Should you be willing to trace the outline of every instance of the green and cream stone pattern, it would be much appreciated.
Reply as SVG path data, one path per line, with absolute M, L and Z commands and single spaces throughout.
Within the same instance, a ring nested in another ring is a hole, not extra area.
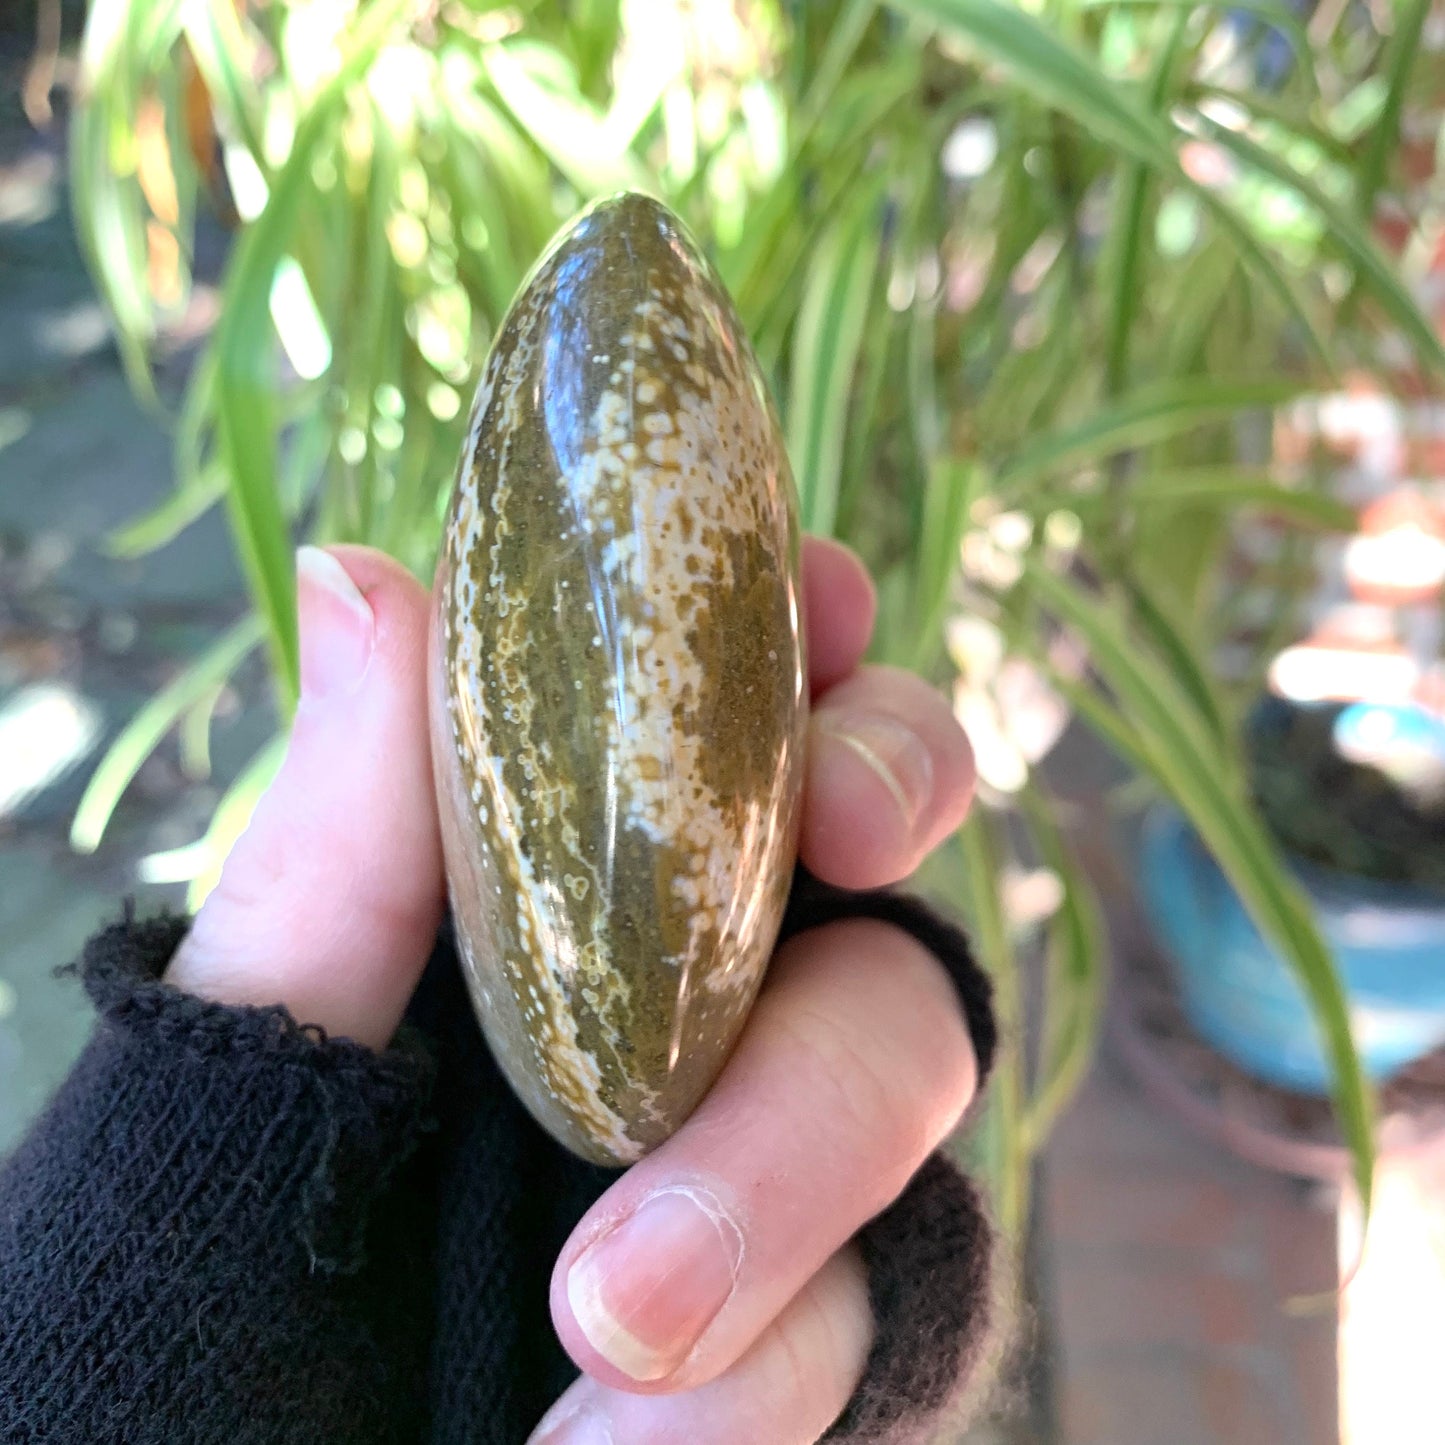
M 783 442 L 757 363 L 722 287 L 676 218 L 654 200 L 628 193 L 594 204 L 553 243 L 520 293 L 496 338 L 474 406 L 447 522 L 435 593 L 431 708 L 434 758 L 452 904 L 471 994 L 494 1054 L 529 1111 L 566 1146 L 598 1163 L 630 1163 L 669 1136 L 696 1105 L 725 1061 L 756 993 L 781 920 L 796 849 L 807 701 L 800 618 L 796 500 Z

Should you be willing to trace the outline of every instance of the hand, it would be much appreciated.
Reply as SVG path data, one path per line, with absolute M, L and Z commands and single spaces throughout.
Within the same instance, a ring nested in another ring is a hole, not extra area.
M 803 933 L 780 949 L 735 1053 L 704 1103 L 673 1138 L 626 1173 L 590 1210 L 559 1257 L 551 1291 L 555 1328 L 584 1374 L 549 1413 L 533 1439 L 555 1445 L 815 1441 L 841 1410 L 857 1384 L 870 1343 L 871 1319 L 861 1262 L 846 1241 L 896 1197 L 918 1166 L 954 1125 L 974 1092 L 975 1066 L 957 995 L 933 957 L 908 935 L 879 922 L 852 919 Z M 445 900 L 424 714 L 427 594 L 392 561 L 365 549 L 303 550 L 298 571 L 303 693 L 286 759 L 167 974 L 174 985 L 226 1003 L 285 1004 L 298 1019 L 382 1048 L 396 1029 L 432 944 Z M 802 560 L 812 697 L 801 857 L 822 880 L 857 889 L 898 881 L 962 820 L 972 787 L 972 757 L 944 699 L 910 673 L 858 665 L 871 631 L 875 600 L 863 567 L 841 546 L 808 538 Z

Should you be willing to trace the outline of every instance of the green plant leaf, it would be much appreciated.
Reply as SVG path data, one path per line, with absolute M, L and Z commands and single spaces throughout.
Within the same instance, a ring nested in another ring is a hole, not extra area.
M 1136 88 L 1105 75 L 1085 53 L 1059 37 L 1034 15 L 994 0 L 892 0 L 895 9 L 930 19 L 966 37 L 988 56 L 1010 68 L 1037 98 L 1082 122 L 1126 154 L 1142 157 L 1156 165 L 1169 163 L 1168 133 L 1139 104 Z
M 1277 0 L 1190 0 L 1075 0 L 1081 10 L 1149 9 L 1185 11 L 1187 15 L 1210 9 L 1220 12 L 1221 18 L 1232 15 L 1250 15 L 1274 29 L 1290 46 L 1298 73 L 1304 77 L 1313 94 L 1318 94 L 1319 87 L 1314 65 L 1314 57 L 1306 29 L 1296 14 Z
M 1181 468 L 1168 472 L 1146 472 L 1129 478 L 1129 506 L 1134 507 L 1173 507 L 1201 505 L 1228 510 L 1257 509 L 1290 522 L 1331 531 L 1351 532 L 1359 525 L 1356 509 L 1326 493 L 1284 484 L 1263 469 L 1206 466 Z M 1078 505 L 1060 497 L 1062 505 Z
M 299 691 L 293 547 L 279 498 L 277 459 L 275 338 L 269 314 L 272 284 L 279 265 L 288 253 L 303 200 L 314 190 L 313 163 L 322 136 L 344 104 L 348 86 L 361 74 L 407 8 L 407 0 L 376 0 L 349 33 L 340 64 L 299 121 L 290 154 L 273 181 L 265 210 L 243 231 L 235 247 L 213 343 L 219 455 L 231 479 L 226 495 L 234 536 L 258 607 L 267 624 L 283 714 L 290 715 Z
M 1353 169 L 1356 163 L 1356 147 L 1316 119 L 1312 111 L 1274 94 L 1253 89 L 1238 89 L 1224 85 L 1193 81 L 1184 87 L 1180 96 L 1181 103 L 1196 107 L 1205 101 L 1220 101 L 1252 118 L 1312 147 L 1336 166 Z
M 788 402 L 788 444 L 800 495 L 803 526 L 810 532 L 831 536 L 835 524 L 850 399 L 883 243 L 878 185 L 868 186 L 850 209 L 825 234 L 809 266 L 794 333 Z
M 993 0 L 890 0 L 896 9 L 927 17 L 969 39 L 987 55 L 1010 69 L 1037 98 L 1074 118 L 1084 129 L 1148 166 L 1166 180 L 1189 187 L 1229 235 L 1243 262 L 1280 300 L 1299 325 L 1319 364 L 1332 371 L 1329 352 L 1293 283 L 1249 225 L 1218 192 L 1193 180 L 1178 166 L 1175 129 L 1143 108 L 1134 88 L 1104 74 L 1085 54 L 1058 37 L 1033 15 Z
M 227 473 L 218 465 L 212 465 L 200 473 L 188 486 L 176 488 L 168 497 L 155 507 L 110 532 L 102 544 L 104 551 L 112 557 L 131 560 L 155 551 L 170 542 L 224 498 L 227 485 Z
M 81 852 L 92 852 L 98 846 L 118 802 L 140 768 L 178 719 L 217 685 L 225 681 L 264 635 L 260 619 L 250 614 L 230 629 L 144 704 L 118 735 L 92 774 L 74 815 L 70 835 L 71 846 Z
M 792 151 L 780 175 L 749 210 L 748 223 L 735 247 L 719 257 L 720 269 L 764 363 L 780 354 L 785 332 L 795 316 L 807 266 L 814 258 L 825 234 L 839 223 L 836 218 L 855 204 L 857 195 L 871 185 L 866 172 L 878 135 L 912 102 L 921 83 L 918 56 L 905 52 L 857 74 L 838 93 L 825 125 L 820 125 L 812 143 L 799 152 Z
M 1057 1119 L 1068 1106 L 1094 1058 L 1103 1010 L 1105 973 L 1105 938 L 1100 909 L 1093 889 L 1062 840 L 1050 806 L 1030 785 L 1022 795 L 1023 808 L 1042 863 L 1055 874 L 1063 888 L 1061 905 L 1050 926 L 1048 978 L 1043 998 L 1044 1015 L 1038 1073 L 1021 1126 L 1026 1148 L 1031 1154 L 1041 1148 Z
M 912 609 L 915 648 L 909 666 L 926 673 L 942 644 L 944 623 L 960 562 L 960 547 L 973 502 L 987 492 L 987 478 L 981 467 L 969 460 L 940 457 L 930 471 L 924 487 L 922 528 L 914 554 L 916 558 Z
M 182 770 L 189 779 L 208 779 L 211 772 L 211 732 L 215 711 L 227 689 L 226 682 L 217 682 L 204 692 L 199 699 L 182 714 L 177 726 L 177 745 Z
M 1394 8 L 1395 27 L 1388 46 L 1388 60 L 1385 71 L 1386 89 L 1383 107 L 1371 130 L 1366 150 L 1355 176 L 1355 211 L 1363 225 L 1368 226 L 1373 217 L 1375 203 L 1386 178 L 1400 138 L 1401 119 L 1409 83 L 1417 62 L 1423 30 L 1432 8 L 1431 0 L 1402 0 Z
M 1346 997 L 1333 959 L 1306 900 L 1284 866 L 1251 805 L 1224 785 L 1217 757 L 1205 746 L 1175 683 L 1094 598 L 1031 557 L 1024 564 L 1029 585 L 1045 607 L 1086 641 L 1094 667 L 1118 698 L 1136 731 L 1140 758 L 1189 819 L 1233 885 L 1250 915 L 1295 973 L 1311 1004 L 1332 1069 L 1332 1094 L 1341 1131 L 1353 1157 L 1355 1181 L 1367 1216 L 1370 1208 L 1374 1168 L 1374 1100 L 1353 1040 Z
M 1109 227 L 1113 250 L 1112 281 L 1104 378 L 1104 395 L 1113 399 L 1126 389 L 1130 348 L 1143 295 L 1151 245 L 1151 229 L 1145 223 L 1152 170 L 1145 164 L 1135 161 L 1118 181 L 1113 224 Z M 1159 47 L 1146 95 L 1150 109 L 1158 113 L 1165 108 L 1189 21 L 1189 10 L 1176 15 L 1165 44 Z
M 1062 469 L 1097 463 L 1114 454 L 1170 438 L 1249 409 L 1274 406 L 1297 397 L 1306 387 L 1304 380 L 1274 379 L 1251 381 L 1218 380 L 1208 377 L 1188 377 L 1140 387 L 1078 424 L 1045 437 L 998 468 L 998 490 L 1013 497 Z
M 1018 979 L 1018 966 L 1003 909 L 999 844 L 986 809 L 977 806 L 957 835 L 964 864 L 965 905 L 977 958 L 995 984 L 995 1005 L 1003 1041 L 991 1091 L 995 1111 L 988 1132 L 989 1175 L 994 1185 L 998 1218 L 1007 1238 L 1020 1243 L 1028 1217 L 1030 1168 L 1025 1144 L 1022 1064 L 1017 1043 L 1022 1026 Z
M 810 73 L 805 91 L 800 102 L 791 140 L 794 148 L 806 140 L 835 99 L 837 90 L 866 33 L 879 12 L 879 0 L 845 0 L 840 12 L 831 18 L 824 49 Z
M 1133 617 L 1189 700 L 1218 751 L 1219 764 L 1231 773 L 1235 772 L 1235 759 L 1232 752 L 1230 729 L 1198 647 L 1192 638 L 1186 638 L 1184 623 L 1170 614 L 1167 608 L 1136 575 L 1128 575 L 1123 582 Z M 1235 786 L 1242 786 L 1242 781 L 1235 776 Z
M 277 441 L 270 361 L 274 341 L 266 304 L 275 257 L 267 256 L 263 245 L 268 230 L 283 231 L 284 219 L 280 210 L 269 208 L 244 237 L 214 343 L 217 362 L 218 457 L 230 480 L 225 495 L 234 539 L 253 594 L 266 624 L 283 711 L 290 714 L 299 692 L 299 656 L 297 650 L 293 547 L 280 503 L 276 463 Z M 284 204 L 287 192 L 279 184 L 272 194 L 272 208 Z M 258 237 L 258 243 L 248 249 L 245 242 Z
M 1313 179 L 1247 136 L 1203 116 L 1200 122 L 1208 134 L 1249 168 L 1257 170 L 1285 188 L 1293 191 L 1324 220 L 1324 242 L 1351 263 L 1363 288 L 1410 341 L 1423 361 L 1439 374 L 1445 374 L 1445 348 L 1434 327 L 1351 212 L 1328 196 Z
M 222 127 L 235 135 L 264 175 L 267 170 L 267 159 L 260 131 L 260 101 L 253 78 L 256 60 L 241 23 L 244 10 L 231 0 L 183 0 L 180 10 L 183 21 L 183 31 Z
M 1026 651 L 1047 675 L 1050 684 L 1098 737 L 1117 754 L 1118 758 L 1132 767 L 1137 777 L 1152 789 L 1157 783 L 1153 761 L 1133 725 L 1108 698 L 1089 685 L 1065 674 L 1039 647 L 1025 647 Z
M 215 391 L 215 363 L 210 349 L 203 352 L 192 370 L 177 423 L 173 449 L 175 484 L 171 493 L 155 507 L 110 532 L 102 545 L 108 555 L 133 560 L 165 546 L 224 497 L 229 476 L 216 460 L 205 460 L 214 425 Z
M 150 408 L 159 405 L 148 360 L 155 329 L 154 307 L 148 284 L 145 224 L 147 209 L 135 175 L 135 112 L 146 61 L 155 42 L 150 28 L 172 21 L 175 5 L 151 7 L 141 0 L 118 0 L 95 9 L 86 28 L 80 58 L 82 100 L 71 123 L 69 178 L 76 229 L 91 273 L 111 314 L 122 363 L 133 392 Z
M 543 49 L 528 43 L 511 42 L 486 46 L 483 52 L 483 63 L 488 79 L 523 131 L 535 142 L 585 199 L 624 187 L 656 192 L 656 181 L 608 128 L 605 119 L 573 86 L 566 89 L 542 79 L 533 63 Z

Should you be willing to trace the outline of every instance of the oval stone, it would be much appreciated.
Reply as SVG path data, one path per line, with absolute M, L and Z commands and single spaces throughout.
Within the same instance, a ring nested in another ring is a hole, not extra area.
M 724 1064 L 754 998 L 780 925 L 796 852 L 807 701 L 799 606 L 797 505 L 782 436 L 756 360 L 721 284 L 676 217 L 652 199 L 628 193 L 594 204 L 557 238 L 529 277 L 497 335 L 477 394 L 447 519 L 434 596 L 431 684 L 432 744 L 451 902 L 470 994 L 495 1057 L 525 1106 L 561 1143 L 594 1162 L 627 1164 L 667 1138 L 692 1110 Z

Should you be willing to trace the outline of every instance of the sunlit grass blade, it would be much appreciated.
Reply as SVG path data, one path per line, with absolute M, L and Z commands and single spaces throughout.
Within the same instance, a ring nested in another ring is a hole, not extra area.
M 880 0 L 845 0 L 838 14 L 832 17 L 824 49 L 808 78 L 806 90 L 801 100 L 790 138 L 795 147 L 805 140 L 833 100 L 838 86 L 864 35 L 878 13 Z
M 1171 508 L 1183 505 L 1202 505 L 1229 511 L 1256 510 L 1290 523 L 1331 531 L 1350 532 L 1359 524 L 1356 509 L 1326 492 L 1284 484 L 1266 470 L 1224 466 L 1220 467 L 1183 467 L 1174 471 L 1141 473 L 1129 477 L 1129 503 L 1131 507 Z
M 1150 173 L 1146 167 L 1136 164 L 1121 178 L 1113 228 L 1116 250 L 1113 260 L 1113 278 L 1109 325 L 1105 354 L 1104 390 L 1106 396 L 1116 396 L 1125 389 L 1128 377 L 1128 349 L 1134 334 L 1138 307 L 1142 298 L 1140 286 L 1147 240 L 1143 223 Z
M 1253 89 L 1242 89 L 1210 82 L 1193 81 L 1183 87 L 1179 98 L 1182 103 L 1196 107 L 1206 101 L 1222 101 L 1225 106 L 1277 130 L 1290 139 L 1298 139 L 1317 150 L 1334 165 L 1353 169 L 1356 163 L 1356 146 L 1318 121 L 1313 110 L 1269 92 Z
M 230 478 L 217 460 L 203 460 L 213 439 L 215 396 L 215 368 L 213 352 L 205 350 L 192 369 L 176 425 L 174 444 L 174 486 L 170 495 L 152 509 L 109 532 L 102 546 L 109 555 L 134 559 L 164 546 L 223 499 Z
M 883 235 L 878 186 L 868 186 L 851 210 L 831 226 L 809 265 L 794 333 L 787 410 L 789 451 L 799 488 L 804 529 L 831 536 L 835 524 L 850 397 L 876 279 Z
M 921 79 L 917 57 L 905 52 L 885 63 L 852 76 L 811 146 L 791 157 L 778 178 L 750 209 L 748 224 L 735 247 L 719 256 L 721 271 L 764 363 L 781 354 L 786 331 L 796 314 L 806 269 L 836 218 L 853 207 L 857 196 L 873 184 L 867 174 L 869 158 L 876 138 L 916 95 Z
M 1274 406 L 1297 397 L 1307 384 L 1301 380 L 1273 379 L 1241 382 L 1203 377 L 1187 377 L 1162 383 L 1142 386 L 1082 422 L 1046 436 L 998 468 L 998 488 L 1007 495 L 1019 494 L 1061 470 L 1096 463 L 1113 454 L 1173 437 L 1249 409 Z
M 147 48 L 143 38 L 152 13 L 139 0 L 117 0 L 88 22 L 80 59 L 79 101 L 71 124 L 69 178 L 76 229 L 90 269 L 113 320 L 117 346 L 128 380 L 137 396 L 150 407 L 158 405 L 148 354 L 155 330 L 154 304 L 147 286 L 146 207 L 134 170 L 136 81 L 133 71 Z
M 515 259 L 515 287 L 565 215 L 569 202 L 558 196 L 551 164 L 501 107 L 482 94 L 460 95 L 450 107 L 453 117 L 470 144 L 479 148 L 496 185 L 496 195 L 502 209 L 498 219 L 506 222 L 511 251 Z M 489 228 L 493 222 L 489 212 L 480 215 Z
M 1275 30 L 1289 46 L 1297 73 L 1304 78 L 1312 94 L 1318 94 L 1319 84 L 1315 69 L 1314 55 L 1305 27 L 1296 14 L 1278 0 L 1075 0 L 1081 10 L 1137 9 L 1182 10 L 1188 15 L 1207 9 L 1219 12 L 1221 21 L 1229 17 L 1249 15 Z
M 1389 41 L 1385 98 L 1379 115 L 1371 129 L 1365 154 L 1355 174 L 1355 211 L 1363 225 L 1368 226 L 1372 219 L 1376 201 L 1387 178 L 1390 163 L 1396 152 L 1401 132 L 1401 121 L 1410 80 L 1420 57 L 1421 38 L 1432 9 L 1432 0 L 1402 0 L 1394 8 L 1394 32 Z
M 892 0 L 894 9 L 930 18 L 967 36 L 984 53 L 1011 68 L 1038 98 L 1092 126 L 1098 134 L 1129 154 L 1142 156 L 1157 164 L 1167 160 L 1169 151 L 1164 130 L 1140 105 L 1136 90 L 1106 76 L 1086 54 L 1065 41 L 1032 14 L 995 0 Z
M 225 495 L 233 534 L 253 595 L 266 622 L 283 712 L 293 709 L 299 689 L 299 657 L 297 647 L 292 541 L 280 504 L 276 459 L 277 434 L 271 390 L 275 382 L 267 369 L 274 340 L 264 302 L 271 275 L 256 251 L 251 253 L 252 266 L 239 266 L 229 286 L 231 303 L 215 339 L 218 368 L 219 459 L 230 479 Z
M 893 312 L 879 309 L 873 313 L 877 324 L 867 327 L 860 351 L 842 466 L 836 528 L 838 536 L 856 536 L 858 509 L 867 502 L 870 490 L 876 483 L 879 443 L 886 430 L 880 420 L 886 408 L 897 403 L 896 375 L 890 367 L 896 353 L 895 342 L 901 329 Z
M 1047 677 L 1050 684 L 1068 704 L 1071 710 L 1124 762 L 1133 768 L 1138 778 L 1146 780 L 1151 788 L 1155 785 L 1153 763 L 1137 731 L 1112 702 L 1088 685 L 1068 675 L 1048 658 L 1041 648 L 1026 649 Z
M 511 119 L 475 87 L 463 89 L 464 79 L 445 66 L 442 75 L 448 88 L 438 120 L 445 146 L 436 177 L 450 194 L 454 214 L 462 219 L 458 263 L 474 302 L 488 317 L 488 331 L 500 321 L 525 273 L 554 228 L 557 203 L 549 162 L 519 135 Z
M 1217 756 L 1226 770 L 1236 772 L 1229 725 L 1219 704 L 1217 691 L 1195 640 L 1186 636 L 1185 623 L 1170 614 L 1165 604 L 1136 576 L 1129 576 L 1123 581 L 1133 617 L 1192 704 L 1217 748 Z M 1236 775 L 1233 780 L 1235 787 L 1242 785 Z
M 524 268 L 516 257 L 505 218 L 505 202 L 471 131 L 449 130 L 442 173 L 456 214 L 475 219 L 463 234 L 458 265 L 472 295 L 482 298 L 493 324 L 505 313 Z
M 1144 162 L 1134 162 L 1118 180 L 1110 238 L 1112 249 L 1112 277 L 1104 376 L 1104 395 L 1111 398 L 1125 390 L 1128 377 L 1129 350 L 1136 328 L 1137 313 L 1143 297 L 1152 240 L 1151 228 L 1146 224 L 1150 183 L 1154 173 Z M 1154 61 L 1147 92 L 1147 103 L 1156 113 L 1164 108 L 1175 74 L 1189 21 L 1189 12 L 1183 10 L 1174 19 Z
M 81 852 L 91 852 L 98 846 L 118 802 L 140 768 L 178 719 L 211 689 L 228 678 L 245 656 L 263 639 L 263 629 L 259 619 L 250 614 L 221 637 L 143 705 L 117 736 L 91 777 L 75 812 L 70 833 L 71 846 Z
M 943 457 L 935 463 L 925 483 L 921 534 L 915 549 L 916 563 L 912 611 L 914 652 L 909 664 L 916 670 L 928 671 L 942 646 L 944 624 L 952 590 L 960 566 L 960 546 L 973 502 L 987 491 L 987 477 L 979 466 L 967 460 Z
M 592 95 L 609 83 L 612 62 L 622 37 L 622 0 L 574 0 L 568 7 L 570 39 L 569 51 L 578 69 L 580 90 L 585 94 Z
M 1293 316 L 1318 363 L 1327 370 L 1333 370 L 1329 352 L 1308 307 L 1291 279 L 1245 219 L 1217 191 L 1190 178 L 1177 163 L 1175 129 L 1145 109 L 1136 89 L 1104 74 L 1087 55 L 1060 38 L 1037 17 L 996 0 L 890 0 L 894 8 L 930 18 L 972 41 L 984 54 L 1009 68 L 1037 99 L 1055 107 L 1125 154 L 1143 162 L 1165 179 L 1189 187 L 1227 233 L 1243 261 Z
M 1049 805 L 1031 786 L 1021 795 L 1031 834 L 1043 865 L 1053 873 L 1062 887 L 1062 903 L 1049 925 L 1049 969 L 1043 1000 L 1042 1036 L 1038 1070 L 1021 1124 L 1025 1147 L 1031 1152 L 1038 1150 L 1076 1092 L 1094 1058 L 1103 1009 L 1106 941 L 1099 905 L 1093 889 L 1063 841 Z
M 373 412 L 379 388 L 401 375 L 400 357 L 407 332 L 403 323 L 404 307 L 398 292 L 400 270 L 388 234 L 388 222 L 397 213 L 400 159 L 395 141 L 379 111 L 369 112 L 372 143 L 364 206 L 358 210 L 355 268 L 349 287 L 354 298 L 346 317 L 349 343 L 342 348 L 349 362 L 348 375 L 332 379 L 345 390 L 346 402 L 344 426 L 360 451 L 338 459 L 337 467 L 343 483 L 329 498 L 336 504 L 325 518 L 327 537 L 356 542 L 375 536 L 380 457 Z
M 1002 903 L 1000 844 L 986 810 L 977 806 L 957 835 L 963 859 L 964 903 L 976 957 L 993 982 L 995 1007 L 1002 1042 L 990 1091 L 992 1097 L 990 1122 L 985 1125 L 988 1173 L 995 1190 L 997 1215 L 1007 1238 L 1020 1243 L 1028 1216 L 1030 1165 L 1024 1142 L 1024 1101 L 1022 1039 L 1022 1004 L 1018 981 L 1018 965 Z
M 211 771 L 211 732 L 216 709 L 227 690 L 227 682 L 217 682 L 204 692 L 198 700 L 185 711 L 177 725 L 177 746 L 182 771 L 189 779 L 208 779 Z
M 1406 335 L 1422 361 L 1439 375 L 1445 375 L 1445 345 L 1404 284 L 1350 211 L 1327 195 L 1310 177 L 1246 135 L 1203 116 L 1200 121 L 1209 135 L 1248 167 L 1258 171 L 1285 188 L 1293 191 L 1322 218 L 1324 243 L 1352 265 L 1363 293 L 1372 297 L 1386 315 Z
M 222 500 L 228 483 L 227 473 L 218 465 L 211 465 L 194 478 L 189 486 L 176 489 L 157 506 L 117 528 L 107 535 L 102 545 L 108 555 L 123 559 L 133 559 L 150 553 L 172 541 L 184 530 Z
M 365 68 L 406 6 L 406 0 L 382 0 L 370 7 L 350 33 L 344 58 L 298 124 L 289 158 L 274 179 L 264 211 L 240 234 L 226 282 L 225 300 L 214 338 L 219 453 L 231 479 L 226 495 L 234 535 L 257 605 L 266 621 L 283 715 L 293 710 L 299 689 L 293 545 L 279 499 L 277 457 L 275 336 L 269 314 L 272 285 L 308 191 L 314 190 L 312 164 L 318 140 L 345 97 L 347 85 Z
M 1131 719 L 1139 744 L 1139 756 L 1193 824 L 1265 937 L 1277 946 L 1308 996 L 1332 1070 L 1332 1095 L 1340 1128 L 1353 1159 L 1355 1181 L 1368 1214 L 1374 1171 L 1374 1100 L 1353 1040 L 1347 1002 L 1335 964 L 1308 904 L 1284 866 L 1251 805 L 1225 786 L 1217 758 L 1201 745 L 1197 728 L 1188 726 L 1188 709 L 1180 706 L 1177 686 L 1098 601 L 1033 558 L 1025 561 L 1028 584 L 1046 608 L 1085 639 L 1093 665 Z
M 1176 275 L 1176 286 L 1169 315 L 1169 327 L 1156 354 L 1161 375 L 1180 376 L 1211 373 L 1215 369 L 1208 354 L 1212 339 L 1218 334 L 1221 319 L 1234 295 L 1250 291 L 1249 275 L 1226 238 L 1218 235 L 1209 238 Z M 1273 326 L 1276 318 L 1270 315 L 1266 297 L 1254 292 L 1255 315 L 1263 325 Z
M 184 33 L 213 106 L 264 174 L 268 162 L 259 128 L 260 104 L 253 79 L 255 61 L 243 30 L 242 17 L 245 11 L 231 0 L 185 0 L 181 10 Z
M 585 198 L 620 188 L 656 190 L 656 182 L 630 151 L 608 132 L 604 117 L 581 94 L 545 84 L 526 63 L 533 50 L 526 44 L 507 43 L 487 46 L 482 54 L 487 77 L 522 129 Z

